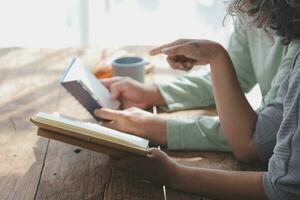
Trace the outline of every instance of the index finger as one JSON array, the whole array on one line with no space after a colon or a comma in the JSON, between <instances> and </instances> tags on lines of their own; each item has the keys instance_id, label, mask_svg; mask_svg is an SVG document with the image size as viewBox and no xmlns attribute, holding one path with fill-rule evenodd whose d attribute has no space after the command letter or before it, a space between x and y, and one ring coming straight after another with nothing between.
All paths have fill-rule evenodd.
<instances>
[{"instance_id":1,"label":"index finger","mask_svg":"<svg viewBox=\"0 0 300 200\"><path fill-rule=\"evenodd\" d=\"M194 57L191 53L191 49L192 50L190 46L190 43L186 43L184 44L174 45L170 47L162 49L162 53L163 53L169 56L184 56L183 59L183 61L187 61L189 60L184 60L184 57L192 59L194 59Z\"/></svg>"},{"instance_id":2,"label":"index finger","mask_svg":"<svg viewBox=\"0 0 300 200\"><path fill-rule=\"evenodd\" d=\"M161 46L154 48L149 51L149 54L152 56L157 55L162 53L162 49L167 48L173 44L174 43L167 43L169 44L165 44Z\"/></svg>"},{"instance_id":3,"label":"index finger","mask_svg":"<svg viewBox=\"0 0 300 200\"><path fill-rule=\"evenodd\" d=\"M168 43L152 49L149 52L149 54L152 56L160 54L164 53L162 51L163 49L171 47L175 45L183 44L191 40L187 39L180 39L173 42L169 43Z\"/></svg>"}]
</instances>

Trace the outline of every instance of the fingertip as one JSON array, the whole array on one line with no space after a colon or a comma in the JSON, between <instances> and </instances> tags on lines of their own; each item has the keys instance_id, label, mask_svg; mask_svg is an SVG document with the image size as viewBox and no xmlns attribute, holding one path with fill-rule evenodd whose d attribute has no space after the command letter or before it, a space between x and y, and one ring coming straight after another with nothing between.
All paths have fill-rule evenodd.
<instances>
[{"instance_id":1,"label":"fingertip","mask_svg":"<svg viewBox=\"0 0 300 200\"><path fill-rule=\"evenodd\" d=\"M152 157L152 148L148 148L146 151L146 156L148 157Z\"/></svg>"},{"instance_id":2,"label":"fingertip","mask_svg":"<svg viewBox=\"0 0 300 200\"><path fill-rule=\"evenodd\" d=\"M150 51L149 50L149 55L152 56L156 55L155 54L154 52Z\"/></svg>"},{"instance_id":3,"label":"fingertip","mask_svg":"<svg viewBox=\"0 0 300 200\"><path fill-rule=\"evenodd\" d=\"M100 110L101 109L95 109L94 112L95 115L99 115L98 114Z\"/></svg>"},{"instance_id":4,"label":"fingertip","mask_svg":"<svg viewBox=\"0 0 300 200\"><path fill-rule=\"evenodd\" d=\"M109 89L111 82L111 78L104 78L106 79L101 79L100 82L108 89Z\"/></svg>"},{"instance_id":5,"label":"fingertip","mask_svg":"<svg viewBox=\"0 0 300 200\"><path fill-rule=\"evenodd\" d=\"M158 50L155 48L156 49L152 49L149 51L149 55L153 56L158 54Z\"/></svg>"}]
</instances>

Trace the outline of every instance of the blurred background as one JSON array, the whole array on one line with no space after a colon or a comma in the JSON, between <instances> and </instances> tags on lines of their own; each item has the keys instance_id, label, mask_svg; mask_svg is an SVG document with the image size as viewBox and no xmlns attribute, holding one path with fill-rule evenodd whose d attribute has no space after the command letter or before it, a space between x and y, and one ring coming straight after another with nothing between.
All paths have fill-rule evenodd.
<instances>
[{"instance_id":1,"label":"blurred background","mask_svg":"<svg viewBox=\"0 0 300 200\"><path fill-rule=\"evenodd\" d=\"M0 47L53 48L80 47L84 46L105 48L113 46L130 46L145 45L150 46L157 45L175 40L179 38L202 38L214 40L226 46L230 35L233 30L232 21L231 17L227 17L224 23L223 19L226 15L226 7L227 5L225 0L0 0L0 22L1 28L0 37ZM256 86L252 92L246 95L255 109L260 105L261 98L259 88Z\"/></svg>"},{"instance_id":2,"label":"blurred background","mask_svg":"<svg viewBox=\"0 0 300 200\"><path fill-rule=\"evenodd\" d=\"M180 38L204 38L216 40L226 45L230 33L232 29L229 16L225 26L223 26L223 19L225 15L225 9L226 5L223 0L0 0L1 4L0 9L0 22L1 28L0 47L62 47L83 46L132 45L154 45Z\"/></svg>"}]
</instances>

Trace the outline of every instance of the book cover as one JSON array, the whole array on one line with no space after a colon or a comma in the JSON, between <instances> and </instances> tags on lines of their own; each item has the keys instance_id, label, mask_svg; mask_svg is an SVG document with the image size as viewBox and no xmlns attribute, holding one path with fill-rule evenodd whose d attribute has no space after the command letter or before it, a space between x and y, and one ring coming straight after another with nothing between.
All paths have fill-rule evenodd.
<instances>
[{"instance_id":1,"label":"book cover","mask_svg":"<svg viewBox=\"0 0 300 200\"><path fill-rule=\"evenodd\" d=\"M80 104L98 121L102 120L94 115L94 110L102 107L107 108L114 109L118 109L120 104L119 101L110 99L110 94L106 87L81 63L79 59L73 58L69 66L65 71L63 75L60 80L61 85L74 97L75 97Z\"/></svg>"}]
</instances>

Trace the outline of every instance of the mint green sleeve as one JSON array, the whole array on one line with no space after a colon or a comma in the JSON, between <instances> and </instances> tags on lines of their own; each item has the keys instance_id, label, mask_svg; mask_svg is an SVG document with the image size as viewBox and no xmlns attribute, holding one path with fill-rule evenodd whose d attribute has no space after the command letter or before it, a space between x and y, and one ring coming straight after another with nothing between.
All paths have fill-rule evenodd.
<instances>
[{"instance_id":1,"label":"mint green sleeve","mask_svg":"<svg viewBox=\"0 0 300 200\"><path fill-rule=\"evenodd\" d=\"M203 107L214 105L214 101L211 83L211 75L209 70L205 69L200 69L197 73L180 76L171 82L164 82L156 84L166 103L166 106L161 107L167 111L174 111L188 109ZM196 74L201 72L201 75Z\"/></svg>"},{"instance_id":2,"label":"mint green sleeve","mask_svg":"<svg viewBox=\"0 0 300 200\"><path fill-rule=\"evenodd\" d=\"M168 150L191 150L220 151L224 151L228 152L230 149L227 143L220 124L218 117L204 116L196 117L182 119L169 119L167 122L167 128Z\"/></svg>"},{"instance_id":3,"label":"mint green sleeve","mask_svg":"<svg viewBox=\"0 0 300 200\"><path fill-rule=\"evenodd\" d=\"M167 124L168 149L173 150L199 150L222 151L231 151L224 136L218 117L200 116L195 117L184 119L168 119ZM160 91L166 102L168 111L203 107L213 105L214 101L211 83L211 77L210 73L201 76L189 75L179 77L173 82L166 84L157 84ZM250 91L257 82L253 69L248 42L247 32L236 25L235 30L230 39L228 50L234 64L240 84L244 92Z\"/></svg>"}]
</instances>

